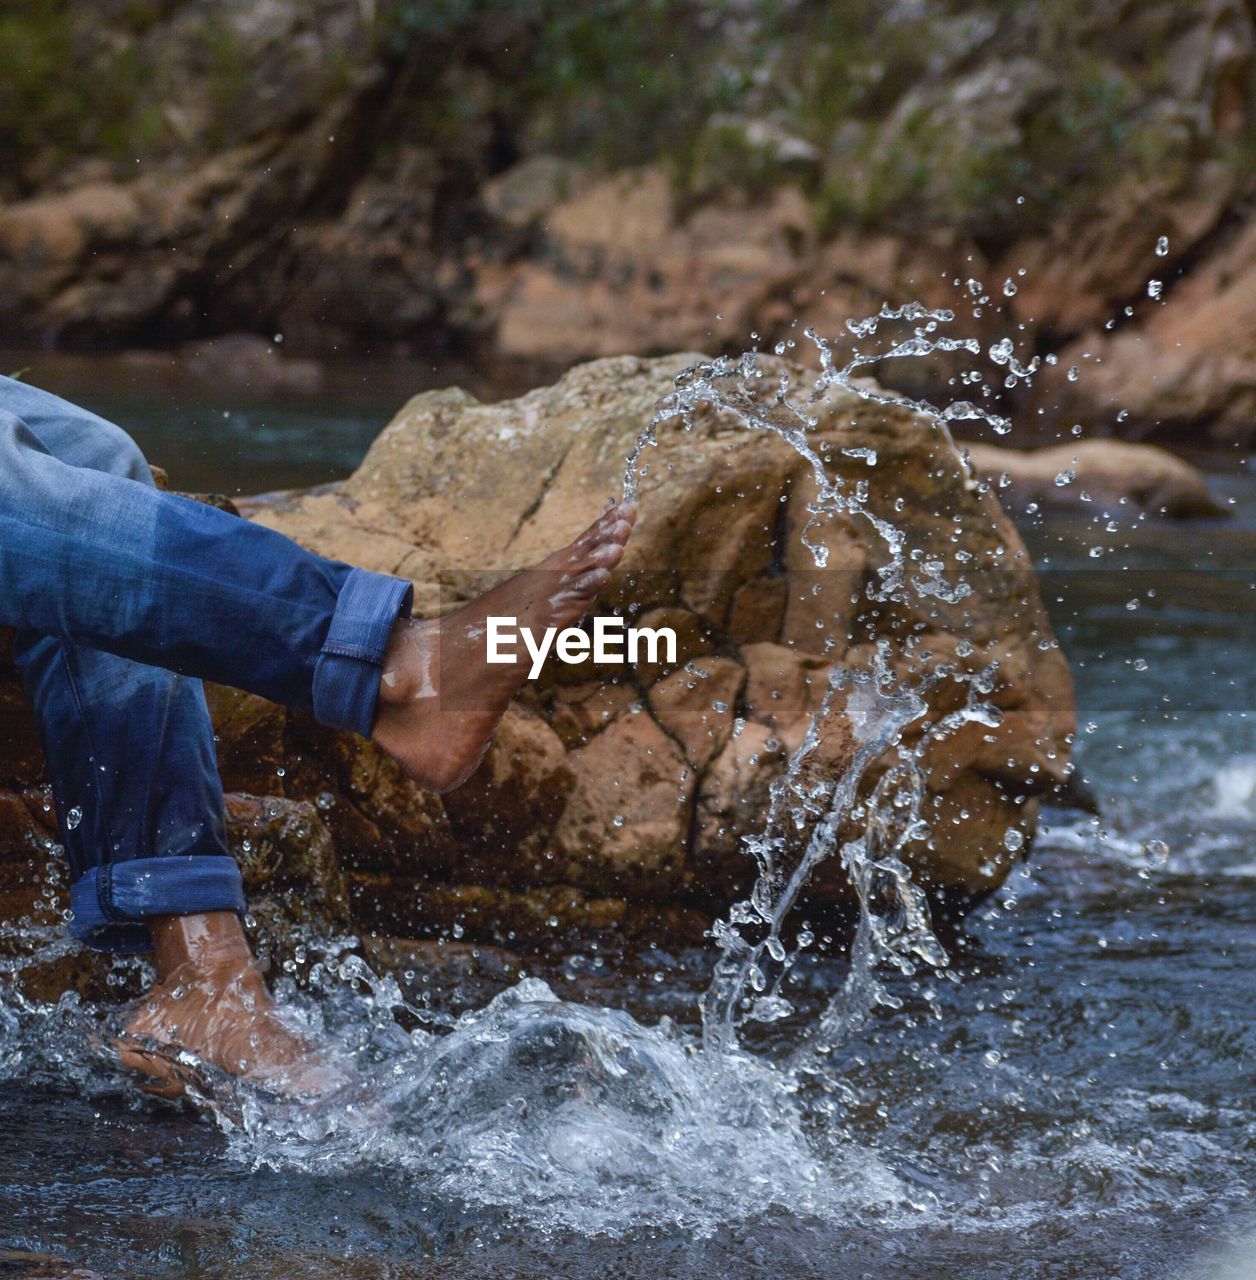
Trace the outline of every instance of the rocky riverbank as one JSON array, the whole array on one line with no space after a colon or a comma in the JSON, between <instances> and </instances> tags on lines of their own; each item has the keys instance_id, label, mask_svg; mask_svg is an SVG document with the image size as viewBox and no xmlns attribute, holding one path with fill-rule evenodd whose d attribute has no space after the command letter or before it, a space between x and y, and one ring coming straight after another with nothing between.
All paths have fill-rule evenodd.
<instances>
[{"instance_id":1,"label":"rocky riverbank","mask_svg":"<svg viewBox=\"0 0 1256 1280\"><path fill-rule=\"evenodd\" d=\"M99 347L166 347L234 332L283 336L288 353L462 351L556 369L595 355L744 347L754 331L768 344L809 322L828 332L892 299L955 307L983 343L1013 336L1020 357L1059 353L1034 389L1001 392L1027 434L1081 422L1093 433L1250 446L1256 417L1256 262L1251 235L1253 15L1239 0L1010 6L977 0L946 6L722 6L673 0L652 7L470 4L164 0L108 8L73 0L2 19L12 103L0 116L9 163L0 179L0 341ZM888 382L923 375L918 361L878 370Z\"/></svg>"},{"instance_id":2,"label":"rocky riverbank","mask_svg":"<svg viewBox=\"0 0 1256 1280\"><path fill-rule=\"evenodd\" d=\"M872 605L864 592L887 553L869 522L848 517L824 526L830 564L818 571L798 540L812 492L809 469L784 442L704 409L687 429L666 423L641 482L641 522L605 602L645 625L672 625L681 639L676 662L600 669L552 663L511 709L484 764L464 787L442 798L421 791L370 743L324 730L304 716L229 689L209 689L235 845L262 915L288 901L307 915L401 937L445 936L531 949L579 935L621 942L698 941L713 916L749 885L742 838L762 828L769 789L818 708L829 663L867 664L878 641L890 640L902 675L925 654L968 671L999 663L991 699L1003 712L998 729L972 725L929 746L925 756L931 836L913 847L914 869L940 908L959 911L995 888L1031 841L1040 797L1067 776L1074 711L1069 670L1051 635L1021 541L988 486L971 476L944 427L896 408L871 413L853 393L831 391L817 410L816 439L834 441L830 464L854 483L870 477L868 450L877 458L869 510L903 529L909 547L967 580L972 593L954 603L924 594L911 610ZM627 452L677 373L696 356L626 357L590 363L517 400L489 406L458 390L420 394L402 409L353 476L338 486L243 508L254 518L325 554L413 579L421 612L441 611L567 540L613 493ZM0 669L0 882L9 919L60 900L65 874L48 850L55 829L37 739L13 670ZM852 903L844 873L831 861L812 884L807 912L814 925L839 929ZM811 780L831 777L850 761L853 737L840 697L823 723ZM945 680L933 690L932 720L954 708L959 687Z\"/></svg>"}]
</instances>

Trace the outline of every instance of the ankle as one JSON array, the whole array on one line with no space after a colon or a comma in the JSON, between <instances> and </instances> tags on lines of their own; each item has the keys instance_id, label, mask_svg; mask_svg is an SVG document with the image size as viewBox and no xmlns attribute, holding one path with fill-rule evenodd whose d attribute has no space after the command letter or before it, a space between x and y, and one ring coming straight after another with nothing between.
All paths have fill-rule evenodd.
<instances>
[{"instance_id":1,"label":"ankle","mask_svg":"<svg viewBox=\"0 0 1256 1280\"><path fill-rule=\"evenodd\" d=\"M414 646L414 619L400 618L393 626L381 667L381 677L377 703L381 708L401 705L411 700L413 680L411 671Z\"/></svg>"},{"instance_id":2,"label":"ankle","mask_svg":"<svg viewBox=\"0 0 1256 1280\"><path fill-rule=\"evenodd\" d=\"M244 972L254 970L253 958L238 915L229 910L205 913L151 917L149 923L154 945L154 959L159 981L166 981L176 970L187 968L199 974L221 971Z\"/></svg>"}]
</instances>

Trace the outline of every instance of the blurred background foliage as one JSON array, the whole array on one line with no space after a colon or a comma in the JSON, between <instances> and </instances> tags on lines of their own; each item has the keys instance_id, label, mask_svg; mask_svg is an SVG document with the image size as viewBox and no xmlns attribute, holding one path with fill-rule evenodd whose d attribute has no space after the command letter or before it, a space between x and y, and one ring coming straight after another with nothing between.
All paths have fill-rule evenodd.
<instances>
[{"instance_id":1,"label":"blurred background foliage","mask_svg":"<svg viewBox=\"0 0 1256 1280\"><path fill-rule=\"evenodd\" d=\"M932 0L928 3L796 0L607 0L575 6L564 0L345 0L337 8L355 10L368 49L345 47L342 67L323 65L327 94L367 55L389 76L393 126L449 141L487 117L493 124L484 159L491 171L535 151L614 168L663 161L679 193L692 202L735 188L753 198L783 181L799 183L812 198L818 228L946 225L1003 236L1033 230L1069 205L1097 199L1118 170L1153 176L1186 169L1209 155L1239 167L1254 160L1250 70L1224 89L1234 128L1191 105L1179 34L1207 7L1202 0L1133 6L1108 0ZM20 195L40 186L70 157L93 156L117 166L160 160L189 147L222 148L246 138L251 130L249 65L231 3L181 3L176 0L27 0L0 13L0 134L7 158L6 195ZM198 128L183 126L169 65L177 62L206 85L208 109ZM163 22L179 33L178 59L144 36Z\"/></svg>"}]
</instances>

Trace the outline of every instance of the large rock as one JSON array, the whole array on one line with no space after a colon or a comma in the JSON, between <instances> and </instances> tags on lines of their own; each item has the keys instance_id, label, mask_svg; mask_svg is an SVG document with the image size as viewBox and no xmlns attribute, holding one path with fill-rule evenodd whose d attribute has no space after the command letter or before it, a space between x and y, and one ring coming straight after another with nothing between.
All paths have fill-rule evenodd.
<instances>
[{"instance_id":1,"label":"large rock","mask_svg":"<svg viewBox=\"0 0 1256 1280\"><path fill-rule=\"evenodd\" d=\"M970 901L996 885L1012 861L1004 845L1009 827L1031 830L1038 795L1066 775L1074 708L1067 668L1050 635L1019 538L991 495L973 482L944 429L899 409L873 411L852 393L830 392L819 411L818 438L876 450L877 467L834 448L827 455L833 468L870 486L869 507L904 528L911 551L955 570L957 550L970 557L972 595L955 605L927 596L911 607L871 610L862 593L885 551L868 522L831 520L822 533L832 552L828 568L819 572L798 540L813 491L805 463L779 439L703 409L689 431L664 423L641 487L641 519L607 600L649 625L673 625L680 638L679 663L635 670L551 667L522 695L519 714L538 726L521 735L509 727L468 789L479 796L493 779L530 773L562 803L526 802L514 781L509 819L473 820L501 801L427 798L403 780L354 804L374 806L372 826L405 829L409 811L425 814L429 838L387 842L387 856L345 846L368 895L380 895L389 875L441 890L388 904L389 928L413 930L448 919L451 885L495 886L494 909L476 906L477 919L502 919L501 893L549 895L557 885L604 903L717 905L746 886L748 865L740 840L762 826L768 788L819 705L831 662L865 663L877 638L920 637L918 645L972 671L997 657L1000 675L992 700L1005 712L1001 728L962 735L930 749L930 811L937 816L936 836L916 851L918 870L939 896ZM412 578L427 609L447 608L572 537L618 488L624 456L677 373L697 357L613 358L577 368L557 384L504 404L486 405L457 390L417 396L383 433L356 474L337 489L259 507L256 518L321 552ZM826 730L825 768L832 774L850 758L850 733L835 716ZM850 892L840 876L829 876L812 901L813 914L843 907ZM379 757L369 744L352 745L359 762ZM500 756L524 752L528 766L505 765Z\"/></svg>"},{"instance_id":2,"label":"large rock","mask_svg":"<svg viewBox=\"0 0 1256 1280\"><path fill-rule=\"evenodd\" d=\"M419 789L372 745L235 690L209 689L225 786L234 792L283 800L232 800L234 830L249 841L252 888L279 898L294 885L322 917L341 918L346 891L357 926L415 938L435 933L528 947L577 935L698 942L713 913L748 886L751 868L741 840L764 825L769 789L820 707L832 663L866 666L878 641L890 641L900 675L918 679L932 661L975 672L995 660L1000 727L972 726L924 750L931 836L912 851L917 874L938 901L968 904L997 885L1014 860L1010 828L1031 835L1039 796L1066 776L1074 711L1068 669L1051 635L1021 542L990 491L972 478L944 427L896 408L874 409L851 392L831 391L815 408L814 439L833 471L866 488L868 512L904 530L912 573L928 577L934 560L949 580L962 568L972 594L953 603L928 592L905 604L871 604L864 591L887 556L870 521L842 516L812 530L831 550L821 571L798 541L816 491L806 463L778 438L702 408L689 428L665 422L641 480L639 526L603 603L646 625L676 628L679 660L626 667L551 664L512 707L486 760L463 788L442 799ZM319 552L413 579L422 611L442 611L572 538L619 489L625 456L678 373L699 357L599 360L513 402L488 405L456 390L417 395L381 435L355 475L338 487L251 506L255 518ZM0 677L0 758L16 785L38 782L38 754L9 677ZM851 760L854 738L839 698L823 723L808 781L832 780ZM846 915L851 892L834 858L816 879L806 911L814 923ZM15 826L0 820L2 858L30 853L29 813ZM956 708L962 691L944 678L930 695L933 719ZM265 841L241 834L257 821L268 825ZM786 366L768 357L766 387Z\"/></svg>"},{"instance_id":3,"label":"large rock","mask_svg":"<svg viewBox=\"0 0 1256 1280\"><path fill-rule=\"evenodd\" d=\"M785 186L754 207L715 201L684 217L666 172L654 168L611 175L598 183L585 182L533 215L537 222L528 256L508 262L484 262L477 271L476 299L485 314L494 318L493 343L507 357L560 362L627 351L647 353L713 343L724 345L740 342L755 327L776 328L784 319L782 301L803 269L804 255L815 239L806 201L795 186Z\"/></svg>"},{"instance_id":4,"label":"large rock","mask_svg":"<svg viewBox=\"0 0 1256 1280\"><path fill-rule=\"evenodd\" d=\"M1203 473L1165 449L1113 440L1095 439L1026 451L981 444L968 445L969 458L976 472L997 488L1006 505L1022 509L1028 507L1077 509L1108 518L1132 519L1142 515L1180 518L1226 514L1226 509L1212 496Z\"/></svg>"},{"instance_id":5,"label":"large rock","mask_svg":"<svg viewBox=\"0 0 1256 1280\"><path fill-rule=\"evenodd\" d=\"M1059 363L1040 380L1035 401L1057 419L1100 422L1128 437L1186 440L1196 445L1251 447L1256 443L1256 224L1248 222L1219 239L1213 252L1184 277L1173 260L1149 263L1143 280L1158 280L1159 299L1144 298L1137 304L1137 322L1111 332L1099 329L1087 332L1061 352ZM1078 369L1071 382L1063 371Z\"/></svg>"}]
</instances>

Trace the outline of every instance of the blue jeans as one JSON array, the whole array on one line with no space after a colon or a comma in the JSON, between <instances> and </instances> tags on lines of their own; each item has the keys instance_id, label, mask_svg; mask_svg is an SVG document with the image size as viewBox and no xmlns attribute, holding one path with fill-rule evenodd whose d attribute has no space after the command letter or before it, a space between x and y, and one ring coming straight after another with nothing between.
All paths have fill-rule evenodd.
<instances>
[{"instance_id":1,"label":"blue jeans","mask_svg":"<svg viewBox=\"0 0 1256 1280\"><path fill-rule=\"evenodd\" d=\"M311 713L325 724L369 735L374 717L382 659L393 623L411 609L411 584L315 556L281 535L205 505L157 490L138 446L115 425L45 392L0 376L0 624L16 628L14 653L40 725L71 874L72 935L113 952L147 950L147 916L244 909L240 872L226 845L222 792L201 678L227 684Z\"/></svg>"}]
</instances>

